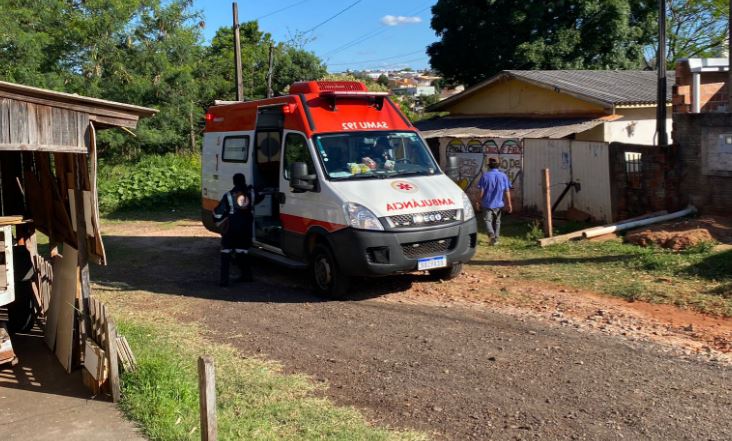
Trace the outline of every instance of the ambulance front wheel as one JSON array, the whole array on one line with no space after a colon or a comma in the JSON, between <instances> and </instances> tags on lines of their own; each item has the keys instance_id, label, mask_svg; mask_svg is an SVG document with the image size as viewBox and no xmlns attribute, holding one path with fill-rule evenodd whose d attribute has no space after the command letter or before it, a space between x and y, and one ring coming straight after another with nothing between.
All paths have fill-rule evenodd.
<instances>
[{"instance_id":1,"label":"ambulance front wheel","mask_svg":"<svg viewBox=\"0 0 732 441\"><path fill-rule=\"evenodd\" d=\"M463 267L463 263L455 263L449 267L437 269L429 271L430 276L438 280L451 280L457 277L462 273Z\"/></svg>"},{"instance_id":2,"label":"ambulance front wheel","mask_svg":"<svg viewBox=\"0 0 732 441\"><path fill-rule=\"evenodd\" d=\"M343 298L346 294L348 290L350 282L350 278L341 271L338 267L332 252L327 246L320 244L314 248L311 257L311 269L312 279L315 290L318 295L326 296L331 298L338 299Z\"/></svg>"}]
</instances>

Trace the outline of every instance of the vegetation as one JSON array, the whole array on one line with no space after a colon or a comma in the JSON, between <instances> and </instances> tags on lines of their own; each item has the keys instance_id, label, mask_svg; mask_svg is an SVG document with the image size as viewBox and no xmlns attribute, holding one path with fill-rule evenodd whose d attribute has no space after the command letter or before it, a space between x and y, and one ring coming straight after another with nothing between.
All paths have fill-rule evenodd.
<instances>
[{"instance_id":1,"label":"vegetation","mask_svg":"<svg viewBox=\"0 0 732 441\"><path fill-rule=\"evenodd\" d=\"M681 58L696 57L720 57L727 42L729 17L729 0L669 0L666 5L667 11L667 28L668 34L667 57L669 68L673 68L676 60Z\"/></svg>"},{"instance_id":2,"label":"vegetation","mask_svg":"<svg viewBox=\"0 0 732 441\"><path fill-rule=\"evenodd\" d=\"M163 207L167 210L176 209L196 203L200 198L201 178L201 169L200 156L196 154L178 155L168 154L145 156L134 162L121 163L101 162L99 169L99 199L100 209L103 214L122 212L132 209L143 210L149 209L158 210Z\"/></svg>"},{"instance_id":3,"label":"vegetation","mask_svg":"<svg viewBox=\"0 0 732 441\"><path fill-rule=\"evenodd\" d=\"M286 440L415 440L426 439L422 435L409 432L393 432L369 426L359 412L352 408L336 407L326 399L315 397L313 393L321 387L303 375L283 375L276 364L259 359L242 357L232 347L204 341L195 327L173 322L170 318L156 317L142 321L138 313L119 322L119 329L127 338L136 356L139 366L135 372L123 374L123 395L122 408L130 418L140 424L144 433L152 440L200 440L198 406L197 357L204 353L213 356L217 373L217 413L219 438L223 440L281 439Z\"/></svg>"},{"instance_id":4,"label":"vegetation","mask_svg":"<svg viewBox=\"0 0 732 441\"><path fill-rule=\"evenodd\" d=\"M660 248L644 247L623 243L620 239L603 242L583 241L568 242L544 248L537 247L535 239L542 236L536 225L518 222L508 222L503 228L500 246L491 247L483 240L473 264L482 265L511 266L516 277L534 280L541 280L626 298L630 300L642 300L657 303L668 303L724 316L732 316L732 250L717 251L712 244L704 244L682 252L676 252Z\"/></svg>"},{"instance_id":5,"label":"vegetation","mask_svg":"<svg viewBox=\"0 0 732 441\"><path fill-rule=\"evenodd\" d=\"M102 157L135 159L146 154L197 151L205 110L216 99L235 99L233 46L230 28L220 28L208 46L204 42L200 31L204 25L200 13L192 9L192 0L120 0L76 2L57 0L34 2L7 0L0 3L0 79L40 87L157 108L161 111L154 118L141 120L134 138L121 131L107 130L99 133L98 146ZM265 75L270 44L275 48L274 90L281 93L294 80L318 78L326 73L325 67L316 56L297 47L297 42L275 43L270 35L259 30L257 22L248 22L241 25L245 96L252 98L265 97Z\"/></svg>"},{"instance_id":6,"label":"vegetation","mask_svg":"<svg viewBox=\"0 0 732 441\"><path fill-rule=\"evenodd\" d=\"M482 1L439 0L433 8L432 26L440 40L428 47L432 67L441 72L449 83L472 85L505 69L642 69L654 65L658 43L657 2L641 0L562 0L530 1L496 0L488 2ZM676 59L693 56L718 56L726 43L729 0L668 0L667 5L668 67L673 67Z\"/></svg>"},{"instance_id":7,"label":"vegetation","mask_svg":"<svg viewBox=\"0 0 732 441\"><path fill-rule=\"evenodd\" d=\"M439 0L432 9L433 14L431 25L441 40L428 47L432 66L442 73L450 83L472 85L505 69L565 69L640 68L644 66L644 47L653 41L655 2L635 0L562 0L517 2L512 0L479 1Z\"/></svg>"}]
</instances>

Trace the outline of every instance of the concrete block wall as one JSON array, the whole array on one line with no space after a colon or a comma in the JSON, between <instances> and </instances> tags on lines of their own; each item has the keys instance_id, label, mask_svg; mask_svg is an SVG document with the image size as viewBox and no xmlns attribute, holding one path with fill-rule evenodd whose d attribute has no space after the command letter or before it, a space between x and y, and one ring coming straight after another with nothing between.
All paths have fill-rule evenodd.
<instances>
[{"instance_id":1,"label":"concrete block wall","mask_svg":"<svg viewBox=\"0 0 732 441\"><path fill-rule=\"evenodd\" d=\"M717 214L732 216L732 173L716 172L710 173L705 166L705 149L709 148L708 144L716 139L722 134L732 133L732 113L679 113L673 115L673 137L678 146L677 158L680 184L679 189L679 200L682 205L689 203L694 204L702 213Z\"/></svg>"},{"instance_id":2,"label":"concrete block wall","mask_svg":"<svg viewBox=\"0 0 732 441\"><path fill-rule=\"evenodd\" d=\"M678 197L678 173L676 167L676 146L662 148L655 146L619 143L611 143L609 152L612 208L613 220L616 221L656 211L677 209L680 205ZM640 176L639 186L635 186L631 184L626 167L626 152L641 153Z\"/></svg>"}]
</instances>

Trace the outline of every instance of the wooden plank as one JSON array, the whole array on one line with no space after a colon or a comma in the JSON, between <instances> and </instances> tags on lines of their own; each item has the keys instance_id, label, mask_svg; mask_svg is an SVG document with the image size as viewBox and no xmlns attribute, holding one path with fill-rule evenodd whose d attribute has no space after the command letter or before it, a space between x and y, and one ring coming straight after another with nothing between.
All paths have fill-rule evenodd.
<instances>
[{"instance_id":1,"label":"wooden plank","mask_svg":"<svg viewBox=\"0 0 732 441\"><path fill-rule=\"evenodd\" d=\"M215 441L217 437L216 395L215 386L215 374L214 361L210 356L199 357L198 363L199 385L200 418L201 424L201 437L202 441Z\"/></svg>"},{"instance_id":2,"label":"wooden plank","mask_svg":"<svg viewBox=\"0 0 732 441\"><path fill-rule=\"evenodd\" d=\"M78 270L78 252L68 244L64 244L63 255L58 269L54 268L55 279L53 296L58 297L58 318L56 330L55 354L67 372L71 373L74 341L75 306L76 302L79 275Z\"/></svg>"},{"instance_id":3,"label":"wooden plank","mask_svg":"<svg viewBox=\"0 0 732 441\"><path fill-rule=\"evenodd\" d=\"M53 152L73 153L84 154L88 154L86 147L56 144L31 144L27 143L0 143L0 151L30 151Z\"/></svg>"},{"instance_id":4,"label":"wooden plank","mask_svg":"<svg viewBox=\"0 0 732 441\"><path fill-rule=\"evenodd\" d=\"M28 125L27 127L28 121L28 103L17 101L12 101L10 104L10 122L9 120L10 128L10 143L19 144L29 144Z\"/></svg>"},{"instance_id":5,"label":"wooden plank","mask_svg":"<svg viewBox=\"0 0 732 441\"><path fill-rule=\"evenodd\" d=\"M0 144L5 144L10 143L10 111L9 111L11 100L3 98L0 101Z\"/></svg>"},{"instance_id":6,"label":"wooden plank","mask_svg":"<svg viewBox=\"0 0 732 441\"><path fill-rule=\"evenodd\" d=\"M116 343L116 327L113 320L106 316L105 331L105 340L103 346L107 354L109 363L109 381L113 402L119 402L121 396L117 354Z\"/></svg>"}]
</instances>

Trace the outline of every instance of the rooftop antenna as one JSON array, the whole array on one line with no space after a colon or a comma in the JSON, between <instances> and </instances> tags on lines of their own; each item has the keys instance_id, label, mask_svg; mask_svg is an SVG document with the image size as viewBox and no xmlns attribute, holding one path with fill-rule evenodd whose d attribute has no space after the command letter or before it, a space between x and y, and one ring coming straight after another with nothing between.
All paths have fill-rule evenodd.
<instances>
[{"instance_id":1,"label":"rooftop antenna","mask_svg":"<svg viewBox=\"0 0 732 441\"><path fill-rule=\"evenodd\" d=\"M237 101L244 101L242 69L240 35L240 26L238 16L238 7L237 2L232 2L233 20L234 47L235 53L236 91Z\"/></svg>"}]
</instances>

